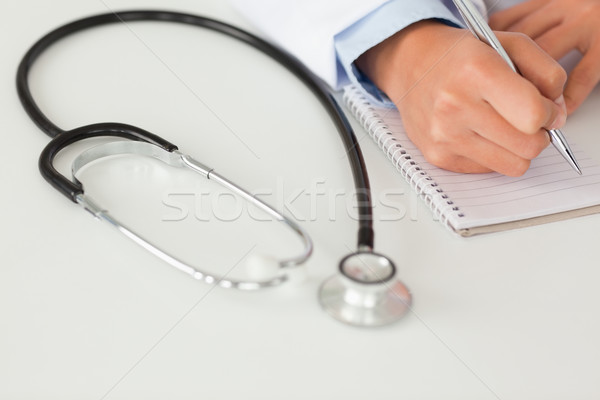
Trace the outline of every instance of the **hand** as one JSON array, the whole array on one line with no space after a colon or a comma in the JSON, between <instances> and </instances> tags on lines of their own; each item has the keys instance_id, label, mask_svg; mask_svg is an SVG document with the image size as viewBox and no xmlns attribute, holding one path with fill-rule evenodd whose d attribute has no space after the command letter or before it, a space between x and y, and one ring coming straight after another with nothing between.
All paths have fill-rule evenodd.
<instances>
[{"instance_id":1,"label":"hand","mask_svg":"<svg viewBox=\"0 0 600 400\"><path fill-rule=\"evenodd\" d=\"M549 143L548 135L542 128L552 129L561 127L566 119L566 111L561 100L566 73L554 60L525 35L512 33L499 33L498 37L524 77L514 73L492 48L477 40L468 30L454 28L429 20L416 23L367 51L356 61L357 65L397 106L402 116L404 125L409 137L432 164L457 172L484 172L495 171L512 176L522 175L528 168L531 162Z\"/></svg>"},{"instance_id":2,"label":"hand","mask_svg":"<svg viewBox=\"0 0 600 400\"><path fill-rule=\"evenodd\" d=\"M564 94L568 112L571 113L578 108L600 80L600 0L530 0L491 16L490 24L494 29L519 32L525 33L536 41L538 45L550 54L554 59L558 60L572 50L576 49L583 54L583 58L573 70L570 75Z\"/></svg>"}]
</instances>

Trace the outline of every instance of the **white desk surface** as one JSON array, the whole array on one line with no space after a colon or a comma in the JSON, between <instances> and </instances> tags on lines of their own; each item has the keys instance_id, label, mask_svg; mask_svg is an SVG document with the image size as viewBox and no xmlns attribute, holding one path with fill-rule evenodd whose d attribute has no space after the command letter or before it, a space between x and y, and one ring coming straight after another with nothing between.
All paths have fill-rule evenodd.
<instances>
[{"instance_id":1,"label":"white desk surface","mask_svg":"<svg viewBox=\"0 0 600 400\"><path fill-rule=\"evenodd\" d=\"M401 278L415 294L413 311L399 323L380 329L356 329L334 321L319 309L316 294L321 281L335 272L338 260L354 246L356 222L352 217L352 183L342 147L326 116L308 91L272 62L240 44L197 28L140 23L102 28L65 41L48 52L32 72L32 89L42 108L64 128L96 122L117 121L134 124L170 139L185 151L296 216L315 240L315 253L307 265L309 278L303 285L253 293L228 291L201 284L169 267L90 216L52 189L37 172L37 157L48 140L24 114L15 92L14 75L21 56L36 39L60 24L87 15L131 8L165 8L207 15L248 27L224 1L90 0L9 0L1 3L3 60L0 66L3 152L0 176L3 181L0 286L0 399L413 399L600 399L599 215L469 239L455 237L432 218L369 138L362 139L376 201L376 248L396 260ZM246 254L262 251L289 256L298 250L295 243L268 223L252 221L249 211L227 195L203 197L215 187L195 184L182 175L173 180L164 169L148 161L125 159L91 168L84 175L87 187L105 206L174 249L181 250L199 264L235 274ZM599 90L568 123L565 133L600 162L599 116ZM70 152L57 161L61 168L68 164ZM173 232L185 233L190 239L178 238Z\"/></svg>"}]
</instances>

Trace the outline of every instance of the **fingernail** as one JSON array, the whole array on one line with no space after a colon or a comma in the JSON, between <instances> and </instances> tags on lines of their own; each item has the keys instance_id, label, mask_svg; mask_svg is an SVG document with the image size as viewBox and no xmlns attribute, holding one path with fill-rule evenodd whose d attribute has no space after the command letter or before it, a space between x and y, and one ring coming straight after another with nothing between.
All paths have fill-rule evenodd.
<instances>
[{"instance_id":1,"label":"fingernail","mask_svg":"<svg viewBox=\"0 0 600 400\"><path fill-rule=\"evenodd\" d=\"M556 104L564 110L565 114L567 109L565 100L564 95L562 95L554 101L555 103Z\"/></svg>"}]
</instances>

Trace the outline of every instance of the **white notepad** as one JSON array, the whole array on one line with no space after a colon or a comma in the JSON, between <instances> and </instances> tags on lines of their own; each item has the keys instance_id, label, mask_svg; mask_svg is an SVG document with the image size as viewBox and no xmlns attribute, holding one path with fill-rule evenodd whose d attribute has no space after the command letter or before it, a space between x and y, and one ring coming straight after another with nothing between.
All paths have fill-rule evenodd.
<instances>
[{"instance_id":1,"label":"white notepad","mask_svg":"<svg viewBox=\"0 0 600 400\"><path fill-rule=\"evenodd\" d=\"M477 174L455 173L435 167L427 162L422 154L406 136L398 110L373 106L357 88L349 86L344 89L344 101L352 113L387 156L396 168L425 202L440 221L456 233L465 236L498 231L565 219L600 212L600 166L575 146L571 146L584 174L578 175L551 145L532 162L528 171L521 177L508 177L497 173Z\"/></svg>"}]
</instances>

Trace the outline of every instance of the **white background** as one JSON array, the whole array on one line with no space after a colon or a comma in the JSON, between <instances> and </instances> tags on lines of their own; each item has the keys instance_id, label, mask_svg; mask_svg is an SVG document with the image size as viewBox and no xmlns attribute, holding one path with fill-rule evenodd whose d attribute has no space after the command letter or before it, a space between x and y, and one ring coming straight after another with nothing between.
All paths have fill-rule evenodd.
<instances>
[{"instance_id":1,"label":"white background","mask_svg":"<svg viewBox=\"0 0 600 400\"><path fill-rule=\"evenodd\" d=\"M31 122L19 104L14 82L17 64L29 45L60 24L88 15L132 8L166 8L211 16L249 27L225 2L216 0L185 1L7 0L0 5L1 24L0 106L3 125L1 258L0 279L0 399L236 399L588 399L600 397L598 230L600 215L468 239L456 238L430 216L363 131L358 131L370 171L376 206L376 248L396 260L400 277L414 293L414 307L404 321L374 330L352 328L334 321L319 309L316 294L321 282L336 271L337 261L354 247L356 222L352 216L352 182L342 146L329 120L311 94L276 64L241 44L195 28L142 22L101 28L61 42L42 57L31 73L32 90L42 109L63 129L106 120L132 123L171 140L183 150L293 215L315 240L315 254L307 264L308 280L301 285L253 293L228 291L202 284L165 265L86 213L51 188L37 172L37 157L49 139ZM263 252L285 257L299 252L298 243L272 223L252 220L255 215L205 181L199 183L147 160L121 159L86 169L82 177L88 192L115 215L194 263L221 273L241 274L243 260L253 253ZM570 120L563 132L600 161L598 129L599 90ZM74 151L61 155L56 164L65 172Z\"/></svg>"}]
</instances>

